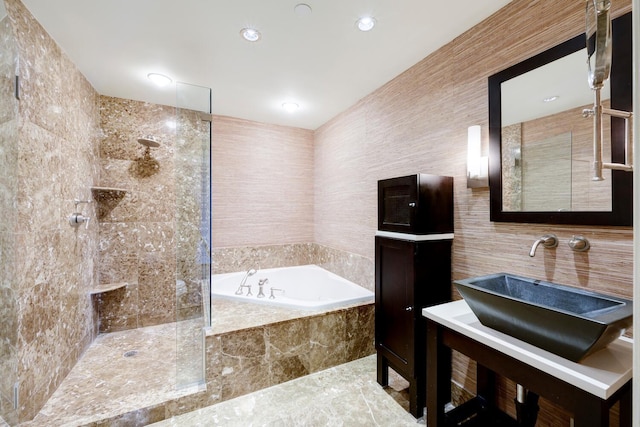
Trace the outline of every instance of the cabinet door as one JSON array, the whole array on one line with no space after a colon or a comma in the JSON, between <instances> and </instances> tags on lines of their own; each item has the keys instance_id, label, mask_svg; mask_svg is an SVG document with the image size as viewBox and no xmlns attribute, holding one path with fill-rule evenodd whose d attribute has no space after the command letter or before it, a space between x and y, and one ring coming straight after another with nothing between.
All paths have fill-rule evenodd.
<instances>
[{"instance_id":1,"label":"cabinet door","mask_svg":"<svg viewBox=\"0 0 640 427\"><path fill-rule=\"evenodd\" d=\"M413 314L414 284L414 243L405 241L376 237L376 346L395 367L402 370L407 374L412 375L414 367L414 318Z\"/></svg>"},{"instance_id":2,"label":"cabinet door","mask_svg":"<svg viewBox=\"0 0 640 427\"><path fill-rule=\"evenodd\" d=\"M391 231L410 233L416 231L416 209L418 201L417 175L401 177L378 181L378 230Z\"/></svg>"}]
</instances>

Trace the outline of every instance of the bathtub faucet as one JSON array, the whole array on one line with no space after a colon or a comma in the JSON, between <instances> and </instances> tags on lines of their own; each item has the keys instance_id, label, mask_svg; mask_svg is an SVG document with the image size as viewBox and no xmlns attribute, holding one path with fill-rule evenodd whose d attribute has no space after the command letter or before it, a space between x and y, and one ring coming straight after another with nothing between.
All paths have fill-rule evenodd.
<instances>
[{"instance_id":1,"label":"bathtub faucet","mask_svg":"<svg viewBox=\"0 0 640 427\"><path fill-rule=\"evenodd\" d=\"M283 289L275 288L271 287L270 290L270 294L269 299L274 299L276 298L274 292L281 292L283 295L285 292L285 290Z\"/></svg>"},{"instance_id":2,"label":"bathtub faucet","mask_svg":"<svg viewBox=\"0 0 640 427\"><path fill-rule=\"evenodd\" d=\"M238 288L235 293L237 295L242 295L244 286L248 288L247 296L248 296L252 295L251 290L251 285L246 285L246 282L249 277L255 274L256 274L257 270L253 269L249 269L245 274Z\"/></svg>"},{"instance_id":3,"label":"bathtub faucet","mask_svg":"<svg viewBox=\"0 0 640 427\"><path fill-rule=\"evenodd\" d=\"M259 288L259 292L258 293L257 298L264 298L265 296L263 289L264 285L268 282L268 278L263 278L265 279L260 279L258 283Z\"/></svg>"}]
</instances>

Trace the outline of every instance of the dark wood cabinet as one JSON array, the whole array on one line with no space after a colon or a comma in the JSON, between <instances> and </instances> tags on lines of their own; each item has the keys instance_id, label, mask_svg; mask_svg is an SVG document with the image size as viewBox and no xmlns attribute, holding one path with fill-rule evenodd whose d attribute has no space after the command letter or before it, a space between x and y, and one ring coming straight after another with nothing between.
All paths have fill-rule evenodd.
<instances>
[{"instance_id":1,"label":"dark wood cabinet","mask_svg":"<svg viewBox=\"0 0 640 427\"><path fill-rule=\"evenodd\" d=\"M438 241L438 236L432 236L436 240L415 241L375 236L375 258L376 263L375 280L375 336L377 355L377 382L384 386L388 385L388 368L390 367L410 383L410 411L416 418L421 417L426 398L426 362L427 356L425 347L426 323L421 314L422 308L451 300L451 249L452 241L449 237Z\"/></svg>"},{"instance_id":2,"label":"dark wood cabinet","mask_svg":"<svg viewBox=\"0 0 640 427\"><path fill-rule=\"evenodd\" d=\"M387 179L378 181L378 231L384 231L415 234L430 234L449 233L453 232L453 177L424 174L415 174L407 176Z\"/></svg>"}]
</instances>

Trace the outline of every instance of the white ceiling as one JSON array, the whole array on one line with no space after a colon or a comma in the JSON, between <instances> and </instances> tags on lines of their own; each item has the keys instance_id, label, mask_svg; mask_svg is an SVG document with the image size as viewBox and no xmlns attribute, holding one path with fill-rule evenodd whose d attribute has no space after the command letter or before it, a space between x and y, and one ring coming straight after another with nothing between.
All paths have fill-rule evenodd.
<instances>
[{"instance_id":1,"label":"white ceiling","mask_svg":"<svg viewBox=\"0 0 640 427\"><path fill-rule=\"evenodd\" d=\"M450 0L445 2L429 0L85 0L21 0L69 56L100 94L168 105L176 105L176 84L162 89L153 86L146 77L149 72L166 74L176 81L209 87L213 90L213 113L263 122L311 129L315 129L333 117L507 4L511 0ZM243 40L238 33L245 26L255 26L262 34L262 40L252 44ZM371 32L361 32L355 28L355 20L369 13L378 21ZM310 5L313 11L310 16L297 16L293 6L303 1ZM280 107L284 101L292 101L301 105L297 113L287 113Z\"/></svg>"},{"instance_id":2,"label":"white ceiling","mask_svg":"<svg viewBox=\"0 0 640 427\"><path fill-rule=\"evenodd\" d=\"M588 81L587 52L585 48L502 83L501 90L502 112L502 126L514 124L552 115L579 107L591 107L594 102L594 93L590 88ZM601 95L603 101L610 98L610 87L608 79L602 88ZM557 97L553 102L545 102L544 98Z\"/></svg>"}]
</instances>

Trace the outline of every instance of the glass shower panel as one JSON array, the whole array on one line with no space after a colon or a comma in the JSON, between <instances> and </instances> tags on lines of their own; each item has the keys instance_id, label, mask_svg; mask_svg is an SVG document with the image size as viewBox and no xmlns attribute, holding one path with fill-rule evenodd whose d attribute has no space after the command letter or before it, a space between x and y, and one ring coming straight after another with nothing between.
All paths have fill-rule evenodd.
<instances>
[{"instance_id":1,"label":"glass shower panel","mask_svg":"<svg viewBox=\"0 0 640 427\"><path fill-rule=\"evenodd\" d=\"M0 0L0 210L2 217L0 225L0 426L5 422L12 426L18 424L19 415L18 410L18 353L17 349L18 311L16 281L14 265L15 245L18 227L16 226L15 205L17 198L17 167L18 163L17 130L18 101L15 95L15 87L18 59L17 48L10 22L5 9L4 2Z\"/></svg>"},{"instance_id":2,"label":"glass shower panel","mask_svg":"<svg viewBox=\"0 0 640 427\"><path fill-rule=\"evenodd\" d=\"M211 233L211 157L211 89L184 83L177 83L176 136L175 169L176 199L176 226L175 231L177 271L176 291L177 335L177 387L182 388L204 383L205 362L204 357L205 327L210 325L211 257L210 253Z\"/></svg>"}]
</instances>

